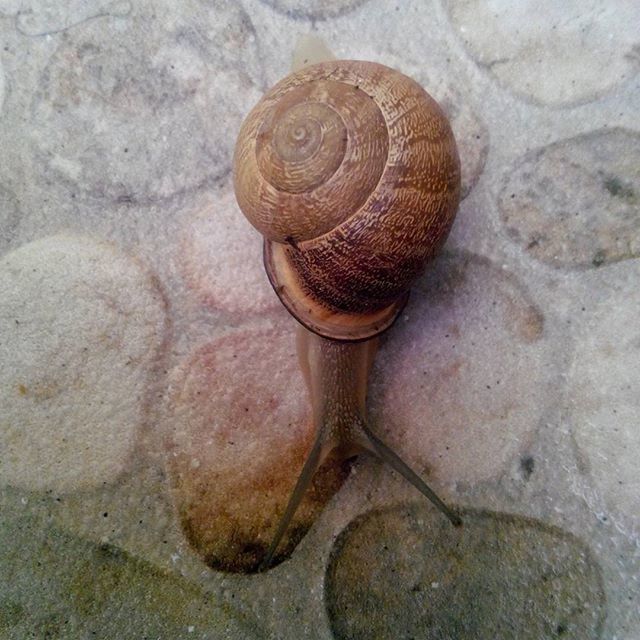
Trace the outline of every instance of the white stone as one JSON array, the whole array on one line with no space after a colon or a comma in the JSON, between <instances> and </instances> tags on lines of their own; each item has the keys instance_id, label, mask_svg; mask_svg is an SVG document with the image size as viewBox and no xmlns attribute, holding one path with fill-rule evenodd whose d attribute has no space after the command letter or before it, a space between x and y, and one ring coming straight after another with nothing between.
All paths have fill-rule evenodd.
<instances>
[{"instance_id":1,"label":"white stone","mask_svg":"<svg viewBox=\"0 0 640 640\"><path fill-rule=\"evenodd\" d=\"M136 431L144 417L145 392L150 368L161 336L164 312L160 295L139 263L108 245L83 236L58 235L31 242L6 255L0 262L0 407L0 483L29 489L67 492L111 482L124 470L134 447Z\"/></svg>"},{"instance_id":2,"label":"white stone","mask_svg":"<svg viewBox=\"0 0 640 640\"><path fill-rule=\"evenodd\" d=\"M633 51L637 48L638 25L640 25L640 5L636 2L611 2L599 0L586 4L580 0L557 2L553 0L530 0L515 2L504 0L489 2L482 0L457 0L449 4L450 15L460 32L465 43L478 63L487 68L502 82L518 93L535 101L556 105L588 101L602 94L636 73Z\"/></svg>"}]
</instances>

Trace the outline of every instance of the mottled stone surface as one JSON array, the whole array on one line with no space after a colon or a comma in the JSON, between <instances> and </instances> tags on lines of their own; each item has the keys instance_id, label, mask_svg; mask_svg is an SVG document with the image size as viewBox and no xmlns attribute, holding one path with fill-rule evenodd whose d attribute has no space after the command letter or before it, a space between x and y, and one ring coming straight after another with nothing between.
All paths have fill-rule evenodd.
<instances>
[{"instance_id":1,"label":"mottled stone surface","mask_svg":"<svg viewBox=\"0 0 640 640\"><path fill-rule=\"evenodd\" d=\"M85 22L66 33L45 68L31 107L35 146L34 155L42 165L43 175L66 182L71 191L119 202L147 202L165 198L203 186L229 171L234 140L225 134L240 125L240 116L260 95L250 74L251 64L249 60L244 68L232 62L217 48L228 34L218 26L237 32L235 46L248 58L253 54L246 16L230 5L214 19L212 31L199 31L199 25L212 19L199 5L188 4L171 29L160 12L154 21L146 11L118 18L113 31L104 29L105 16ZM145 122L153 122L153 127L145 132Z\"/></svg>"},{"instance_id":2,"label":"mottled stone surface","mask_svg":"<svg viewBox=\"0 0 640 640\"><path fill-rule=\"evenodd\" d=\"M260 260L255 258L261 255L263 242L262 238L241 213L232 192L227 191L214 201L209 199L190 215L185 216L179 252L177 258L178 266L188 288L192 291L197 303L209 308L226 312L245 319L252 314L258 314L278 308L280 304L273 291ZM233 286L229 286L228 273L234 273ZM238 291L242 291L244 295L239 297Z\"/></svg>"},{"instance_id":3,"label":"mottled stone surface","mask_svg":"<svg viewBox=\"0 0 640 640\"><path fill-rule=\"evenodd\" d=\"M0 571L4 578L0 586L0 634L8 640L21 640L25 638L97 638L108 640L119 637L151 638L200 639L213 638L257 638L251 623L224 610L216 597L177 575L157 568L107 543L94 544L50 526L46 527L35 518L4 514L0 537Z\"/></svg>"},{"instance_id":4,"label":"mottled stone surface","mask_svg":"<svg viewBox=\"0 0 640 640\"><path fill-rule=\"evenodd\" d=\"M12 243L15 238L20 221L21 216L18 202L14 194L0 185L0 248L5 251L11 247Z\"/></svg>"},{"instance_id":5,"label":"mottled stone surface","mask_svg":"<svg viewBox=\"0 0 640 640\"><path fill-rule=\"evenodd\" d=\"M500 200L502 218L508 235L525 251L537 259L553 266L576 267L599 267L605 264L638 257L640 251L640 134L629 130L615 129L595 132L556 143L526 155L506 177Z\"/></svg>"},{"instance_id":6,"label":"mottled stone surface","mask_svg":"<svg viewBox=\"0 0 640 640\"><path fill-rule=\"evenodd\" d=\"M374 622L380 637L423 637L425 627L446 637L635 639L640 629L638 331L639 135L638 4L633 2L529 2L458 0L353 0L306 2L299 0L69 0L0 0L0 575L0 637L314 638L371 636ZM237 213L230 171L238 126L260 95L291 69L318 54L381 62L414 77L448 113L460 150L464 198L443 255L419 280L397 325L382 338L369 393L370 423L449 504L465 513L465 527L454 532L399 475L366 455L353 462L347 479L332 465L301 511L275 568L262 574L236 575L219 569L252 569L274 529L312 439L307 398L294 353L294 326L263 276L261 239ZM380 589L362 587L374 573Z\"/></svg>"},{"instance_id":7,"label":"mottled stone surface","mask_svg":"<svg viewBox=\"0 0 640 640\"><path fill-rule=\"evenodd\" d=\"M354 521L337 539L327 570L325 600L334 637L339 639L380 638L406 638L478 640L505 638L540 640L544 638L572 638L583 640L599 638L605 616L605 599L600 571L588 547L579 539L536 520L492 512L468 511L463 513L464 527L454 528L423 506L409 505L370 513Z\"/></svg>"},{"instance_id":8,"label":"mottled stone surface","mask_svg":"<svg viewBox=\"0 0 640 640\"><path fill-rule=\"evenodd\" d=\"M94 3L87 3L83 0L72 0L66 3L41 5L37 2L23 2L15 6L15 19L16 31L25 36L35 37L49 35L61 32L85 22L104 17L126 17L132 12L132 3L127 0L104 0Z\"/></svg>"},{"instance_id":9,"label":"mottled stone surface","mask_svg":"<svg viewBox=\"0 0 640 640\"><path fill-rule=\"evenodd\" d=\"M3 67L0 60L0 119L2 116L2 111L4 103L5 89L5 79Z\"/></svg>"},{"instance_id":10,"label":"mottled stone surface","mask_svg":"<svg viewBox=\"0 0 640 640\"><path fill-rule=\"evenodd\" d=\"M567 408L573 436L578 450L579 462L594 481L599 496L590 498L594 507L604 499L603 516L612 518L617 525L625 530L637 530L640 525L640 482L637 453L640 443L640 431L637 418L640 407L640 397L636 388L637 374L640 369L640 300L637 294L640 277L640 270L636 263L628 275L618 270L608 274L596 285L605 293L597 299L584 299L584 325L576 337L576 344L570 374Z\"/></svg>"}]
</instances>

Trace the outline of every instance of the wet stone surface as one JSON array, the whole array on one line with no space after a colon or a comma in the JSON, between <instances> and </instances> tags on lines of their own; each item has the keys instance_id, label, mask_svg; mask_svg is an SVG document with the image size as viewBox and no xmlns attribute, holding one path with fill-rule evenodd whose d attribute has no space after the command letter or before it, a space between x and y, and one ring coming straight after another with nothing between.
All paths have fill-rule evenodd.
<instances>
[{"instance_id":1,"label":"wet stone surface","mask_svg":"<svg viewBox=\"0 0 640 640\"><path fill-rule=\"evenodd\" d=\"M244 623L237 614L231 614L216 602L216 598L180 576L163 571L109 544L93 544L49 526L45 528L35 517L8 517L5 512L0 530L0 576L0 635L7 640L23 640L27 638L93 638L105 640L116 638L171 638L177 640L236 637L255 638L250 623Z\"/></svg>"},{"instance_id":2,"label":"wet stone surface","mask_svg":"<svg viewBox=\"0 0 640 640\"><path fill-rule=\"evenodd\" d=\"M456 639L460 640L571 639L587 640L599 638L605 614L605 600L600 570L590 550L579 538L533 519L484 511L463 511L463 527L453 529L446 520L429 508L411 504L368 513L352 522L336 540L325 577L325 602L333 634L337 639L388 638Z\"/></svg>"},{"instance_id":3,"label":"wet stone surface","mask_svg":"<svg viewBox=\"0 0 640 640\"><path fill-rule=\"evenodd\" d=\"M171 373L171 395L166 423L167 466L182 527L189 542L211 567L227 571L255 571L266 552L313 441L314 435L306 391L298 368L293 327L283 330L266 327L236 331L200 347ZM286 534L276 561L288 556L346 477L347 466L330 459L315 476L313 485L300 506Z\"/></svg>"},{"instance_id":4,"label":"wet stone surface","mask_svg":"<svg viewBox=\"0 0 640 640\"><path fill-rule=\"evenodd\" d=\"M597 132L558 142L525 156L507 176L500 196L501 217L508 236L531 256L555 267L599 267L606 264L640 256L640 134L628 130L616 129Z\"/></svg>"}]
</instances>

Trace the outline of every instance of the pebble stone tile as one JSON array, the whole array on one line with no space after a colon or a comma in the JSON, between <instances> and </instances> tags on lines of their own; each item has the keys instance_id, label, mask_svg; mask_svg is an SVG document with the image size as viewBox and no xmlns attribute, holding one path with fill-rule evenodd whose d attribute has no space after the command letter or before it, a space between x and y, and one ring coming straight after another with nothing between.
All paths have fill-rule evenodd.
<instances>
[{"instance_id":1,"label":"pebble stone tile","mask_svg":"<svg viewBox=\"0 0 640 640\"><path fill-rule=\"evenodd\" d=\"M301 19L320 20L324 20L346 13L364 4L368 1L366 0L263 0L262 1L268 6L288 16Z\"/></svg>"},{"instance_id":2,"label":"pebble stone tile","mask_svg":"<svg viewBox=\"0 0 640 640\"><path fill-rule=\"evenodd\" d=\"M636 426L640 399L634 384L635 374L640 368L640 326L637 321L640 311L640 300L636 294L640 275L638 264L625 273L619 268L608 274L604 273L602 281L598 283L604 294L600 299L585 301L587 318L576 339L576 347L571 367L571 384L568 390L567 408L572 432L578 451L578 459L593 480L595 489L605 501L608 509L617 513L616 524L629 531L637 531L640 526L640 480L638 476L636 451L640 445L640 432Z\"/></svg>"},{"instance_id":3,"label":"pebble stone tile","mask_svg":"<svg viewBox=\"0 0 640 640\"><path fill-rule=\"evenodd\" d=\"M639 204L640 4L623 0L561 3L460 0L156 0L0 1L0 576L0 636L18 640L28 637L165 638L562 638L634 640L640 636L638 419ZM239 124L263 92L296 65L328 55L381 62L413 76L443 105L459 143L464 197L445 250L419 279L397 324L383 337L371 378L368 403L371 425L464 519L456 530L394 473L365 455L348 465L329 459L297 516L272 569L255 572L313 439L308 398L295 355L295 326L263 276L261 239L241 217L233 195L232 156Z\"/></svg>"},{"instance_id":4,"label":"pebble stone tile","mask_svg":"<svg viewBox=\"0 0 640 640\"><path fill-rule=\"evenodd\" d=\"M4 252L10 248L17 233L21 216L19 204L14 194L0 185L0 246Z\"/></svg>"},{"instance_id":5,"label":"pebble stone tile","mask_svg":"<svg viewBox=\"0 0 640 640\"><path fill-rule=\"evenodd\" d=\"M5 77L4 70L2 64L0 64L0 119L2 116L2 111L4 103L5 91Z\"/></svg>"},{"instance_id":6,"label":"pebble stone tile","mask_svg":"<svg viewBox=\"0 0 640 640\"><path fill-rule=\"evenodd\" d=\"M142 12L113 19L119 28L113 31L104 29L104 18L87 20L72 29L65 30L59 46L46 65L31 106L35 158L39 159L43 176L66 183L70 190L96 199L111 199L117 202L153 202L204 186L229 171L234 142L226 131L238 129L241 114L261 95L246 69L219 53L216 40L223 40L224 33L200 31L198 27L208 14L194 10L187 3L184 14L171 16L170 11L162 11L152 20ZM241 33L245 27L244 16L231 9L209 19ZM252 50L240 37L235 45L245 56L250 57ZM145 131L144 122L154 121L153 130ZM165 28L169 19L177 20L172 29Z\"/></svg>"},{"instance_id":7,"label":"pebble stone tile","mask_svg":"<svg viewBox=\"0 0 640 640\"><path fill-rule=\"evenodd\" d=\"M379 356L372 386L371 411L373 420L398 449L408 442L421 443L407 454L417 467L429 466L431 476L446 481L477 482L501 475L512 458L530 442L546 411L553 378L550 374L557 359L545 339L545 317L519 280L486 260L472 254L445 254L413 292L413 297L398 325L391 330ZM502 351L499 368L489 355L498 343Z\"/></svg>"},{"instance_id":8,"label":"pebble stone tile","mask_svg":"<svg viewBox=\"0 0 640 640\"><path fill-rule=\"evenodd\" d=\"M547 636L588 640L600 637L605 613L605 600L599 567L588 547L578 538L535 520L487 511L466 511L464 528L455 529L422 505L409 504L380 511L372 511L354 521L339 535L327 568L325 599L333 634L340 639L418 637L427 639L456 638L463 640L485 640L508 637L536 640Z\"/></svg>"},{"instance_id":9,"label":"pebble stone tile","mask_svg":"<svg viewBox=\"0 0 640 640\"><path fill-rule=\"evenodd\" d=\"M580 0L571 0L560 5L551 0L496 5L478 0L450 0L447 4L454 27L476 61L508 87L528 99L545 104L558 105L589 101L600 97L637 74L640 60L637 39L637 25L640 20L640 6L631 2L592 2L585 6Z\"/></svg>"},{"instance_id":10,"label":"pebble stone tile","mask_svg":"<svg viewBox=\"0 0 640 640\"><path fill-rule=\"evenodd\" d=\"M144 393L162 337L164 310L161 297L149 276L133 259L90 237L57 235L26 244L0 259L0 323L3 339L0 345L0 405L4 408L0 420L0 445L2 452L0 483L38 491L71 492L114 482L132 461L137 431L144 417Z\"/></svg>"},{"instance_id":11,"label":"pebble stone tile","mask_svg":"<svg viewBox=\"0 0 640 640\"><path fill-rule=\"evenodd\" d=\"M640 256L640 227L638 223L638 207L640 203L640 136L633 131L622 129L598 131L556 143L530 153L520 160L507 177L500 199L502 219L509 235L522 249L538 259L554 266L590 268Z\"/></svg>"},{"instance_id":12,"label":"pebble stone tile","mask_svg":"<svg viewBox=\"0 0 640 640\"><path fill-rule=\"evenodd\" d=\"M313 431L307 397L298 368L293 331L261 326L251 329L234 331L200 347L172 372L170 401L167 418L168 472L173 485L175 504L188 540L211 567L247 572L257 567L277 525L277 515L284 511L289 491L294 485L313 442ZM282 547L290 552L345 477L343 466L336 462L324 466L296 515Z\"/></svg>"}]
</instances>

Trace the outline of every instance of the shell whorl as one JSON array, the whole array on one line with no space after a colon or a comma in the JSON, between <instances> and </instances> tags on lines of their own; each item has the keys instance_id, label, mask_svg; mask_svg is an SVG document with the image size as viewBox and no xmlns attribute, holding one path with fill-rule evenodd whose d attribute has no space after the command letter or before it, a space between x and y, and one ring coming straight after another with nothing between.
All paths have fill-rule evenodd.
<instances>
[{"instance_id":1,"label":"shell whorl","mask_svg":"<svg viewBox=\"0 0 640 640\"><path fill-rule=\"evenodd\" d=\"M333 61L310 66L285 78L263 97L242 124L234 160L234 178L237 201L245 216L265 237L265 261L271 282L287 308L312 331L339 339L362 339L380 332L394 320L413 280L446 239L459 201L460 171L456 146L448 121L434 100L413 79L380 64L355 61Z\"/></svg>"}]
</instances>

